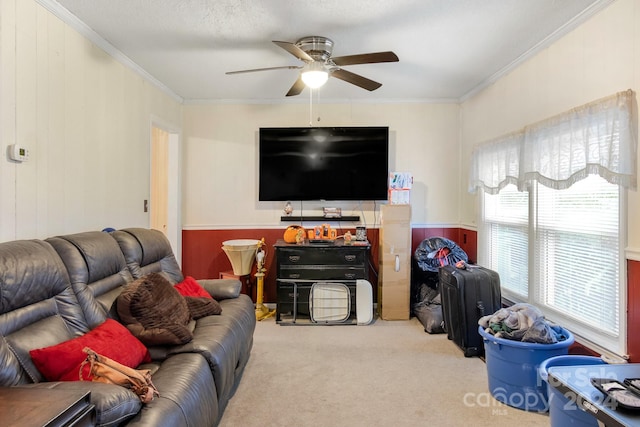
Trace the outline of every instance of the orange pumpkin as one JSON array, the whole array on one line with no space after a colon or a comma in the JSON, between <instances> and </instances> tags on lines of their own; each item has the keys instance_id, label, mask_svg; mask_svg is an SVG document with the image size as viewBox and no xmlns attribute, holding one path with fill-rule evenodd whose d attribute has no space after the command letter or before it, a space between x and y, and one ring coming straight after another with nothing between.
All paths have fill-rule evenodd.
<instances>
[{"instance_id":1,"label":"orange pumpkin","mask_svg":"<svg viewBox=\"0 0 640 427\"><path fill-rule=\"evenodd\" d=\"M301 240L304 240L307 234L305 229L301 226L295 225L291 225L287 227L284 233L284 241L287 243L296 243ZM297 238L298 235L302 236Z\"/></svg>"}]
</instances>

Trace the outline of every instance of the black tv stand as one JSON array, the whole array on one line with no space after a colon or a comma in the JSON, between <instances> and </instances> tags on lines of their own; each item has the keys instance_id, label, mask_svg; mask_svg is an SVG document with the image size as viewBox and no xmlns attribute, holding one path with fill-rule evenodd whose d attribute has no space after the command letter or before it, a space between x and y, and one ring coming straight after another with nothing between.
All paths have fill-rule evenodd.
<instances>
[{"instance_id":1,"label":"black tv stand","mask_svg":"<svg viewBox=\"0 0 640 427\"><path fill-rule=\"evenodd\" d=\"M350 216L330 217L326 217L321 215L319 216L281 216L281 222L290 222L313 221L323 221L327 222L334 221L351 221L355 222L360 220L360 216Z\"/></svg>"},{"instance_id":2,"label":"black tv stand","mask_svg":"<svg viewBox=\"0 0 640 427\"><path fill-rule=\"evenodd\" d=\"M343 283L351 290L351 312L349 318L344 324L357 324L356 311L357 304L356 297L356 284L358 279L368 280L369 273L368 264L370 245L367 241L365 245L345 245L342 240L338 240L331 244L311 244L307 242L300 244L288 244L279 239L274 246L276 257L276 284L277 296L276 323L283 325L325 325L327 322L316 322L311 321L309 296L314 283Z\"/></svg>"}]
</instances>

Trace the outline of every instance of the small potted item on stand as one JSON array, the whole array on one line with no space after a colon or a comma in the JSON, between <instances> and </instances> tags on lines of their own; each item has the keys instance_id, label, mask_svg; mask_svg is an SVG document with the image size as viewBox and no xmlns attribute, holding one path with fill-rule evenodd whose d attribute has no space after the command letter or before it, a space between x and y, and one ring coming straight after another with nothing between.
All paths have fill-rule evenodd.
<instances>
[{"instance_id":1,"label":"small potted item on stand","mask_svg":"<svg viewBox=\"0 0 640 427\"><path fill-rule=\"evenodd\" d=\"M291 225L285 230L283 238L286 243L295 243L299 244L303 243L306 235L306 230L301 226L295 225Z\"/></svg>"},{"instance_id":2,"label":"small potted item on stand","mask_svg":"<svg viewBox=\"0 0 640 427\"><path fill-rule=\"evenodd\" d=\"M352 236L350 232L348 230L344 235L344 242L346 245L350 245L352 240Z\"/></svg>"}]
</instances>

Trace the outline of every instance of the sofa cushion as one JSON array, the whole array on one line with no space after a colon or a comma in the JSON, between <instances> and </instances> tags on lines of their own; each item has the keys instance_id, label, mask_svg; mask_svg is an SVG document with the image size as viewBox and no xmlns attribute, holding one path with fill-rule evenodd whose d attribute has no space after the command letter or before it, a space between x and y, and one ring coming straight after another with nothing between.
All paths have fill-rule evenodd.
<instances>
[{"instance_id":1,"label":"sofa cushion","mask_svg":"<svg viewBox=\"0 0 640 427\"><path fill-rule=\"evenodd\" d=\"M99 231L90 231L48 238L46 241L51 244L62 259L69 273L72 285L89 325L94 328L109 317L117 318L110 309L115 309L114 302L124 286L133 280L119 245L109 234Z\"/></svg>"},{"instance_id":2,"label":"sofa cushion","mask_svg":"<svg viewBox=\"0 0 640 427\"><path fill-rule=\"evenodd\" d=\"M82 349L88 347L101 354L131 368L136 368L141 362L150 362L150 356L146 347L123 326L114 320L108 318L106 321L89 332L81 336L49 347L34 349L29 352L34 364L43 376L49 381L78 381L80 367L86 356ZM83 372L83 378L89 378L89 365L85 365Z\"/></svg>"},{"instance_id":3,"label":"sofa cushion","mask_svg":"<svg viewBox=\"0 0 640 427\"><path fill-rule=\"evenodd\" d=\"M192 340L193 336L188 326L191 320L191 316L186 301L168 280L160 273L151 273L136 280L127 285L117 299L117 310L121 321L139 340L148 345L177 344L183 344Z\"/></svg>"},{"instance_id":4,"label":"sofa cushion","mask_svg":"<svg viewBox=\"0 0 640 427\"><path fill-rule=\"evenodd\" d=\"M173 252L170 242L164 234L159 230L139 228L127 228L112 232L111 235L118 243L124 255L128 267L132 275L136 279L141 278L148 274L153 273L162 272L167 275L173 284L181 282L184 278Z\"/></svg>"},{"instance_id":5,"label":"sofa cushion","mask_svg":"<svg viewBox=\"0 0 640 427\"><path fill-rule=\"evenodd\" d=\"M175 289L182 295L186 297L187 296L196 297L213 298L194 278L190 276L186 276L183 281L175 285Z\"/></svg>"}]
</instances>

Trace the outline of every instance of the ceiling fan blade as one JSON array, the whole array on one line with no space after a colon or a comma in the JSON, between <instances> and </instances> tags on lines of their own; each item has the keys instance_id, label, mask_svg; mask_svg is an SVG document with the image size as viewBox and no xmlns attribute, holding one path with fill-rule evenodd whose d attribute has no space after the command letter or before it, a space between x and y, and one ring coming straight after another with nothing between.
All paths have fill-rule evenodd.
<instances>
[{"instance_id":1,"label":"ceiling fan blade","mask_svg":"<svg viewBox=\"0 0 640 427\"><path fill-rule=\"evenodd\" d=\"M296 81L287 93L286 96L295 96L300 94L305 87L305 84L302 80L300 76Z\"/></svg>"},{"instance_id":2,"label":"ceiling fan blade","mask_svg":"<svg viewBox=\"0 0 640 427\"><path fill-rule=\"evenodd\" d=\"M369 79L354 73L342 69L338 69L331 72L331 76L342 80L360 87L365 89L371 91L375 90L382 86L382 84Z\"/></svg>"},{"instance_id":3,"label":"ceiling fan blade","mask_svg":"<svg viewBox=\"0 0 640 427\"><path fill-rule=\"evenodd\" d=\"M313 62L314 60L312 57L293 43L289 42L277 41L272 41L277 45L285 50L290 53L297 58L305 62Z\"/></svg>"},{"instance_id":4,"label":"ceiling fan blade","mask_svg":"<svg viewBox=\"0 0 640 427\"><path fill-rule=\"evenodd\" d=\"M299 69L303 67L295 66L279 66L277 67L272 67L262 68L252 69L233 71L227 72L224 74L231 75L233 74L248 73L252 72L265 71L283 69Z\"/></svg>"},{"instance_id":5,"label":"ceiling fan blade","mask_svg":"<svg viewBox=\"0 0 640 427\"><path fill-rule=\"evenodd\" d=\"M351 55L347 56L333 57L331 59L336 65L341 66L353 65L362 64L372 63L393 62L398 62L399 60L396 54L390 51L380 52L364 54Z\"/></svg>"}]
</instances>

